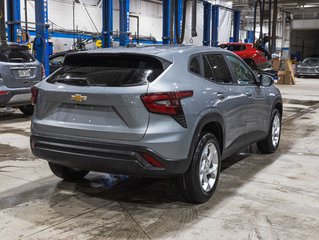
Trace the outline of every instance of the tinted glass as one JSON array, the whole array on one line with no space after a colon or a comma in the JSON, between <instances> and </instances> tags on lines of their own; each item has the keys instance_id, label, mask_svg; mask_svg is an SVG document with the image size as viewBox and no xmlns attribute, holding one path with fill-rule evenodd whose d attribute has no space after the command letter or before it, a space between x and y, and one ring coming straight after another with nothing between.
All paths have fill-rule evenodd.
<instances>
[{"instance_id":1,"label":"tinted glass","mask_svg":"<svg viewBox=\"0 0 319 240\"><path fill-rule=\"evenodd\" d=\"M65 57L65 55L63 55L55 57L50 60L50 64L55 65L62 65L64 61Z\"/></svg>"},{"instance_id":2,"label":"tinted glass","mask_svg":"<svg viewBox=\"0 0 319 240\"><path fill-rule=\"evenodd\" d=\"M4 49L0 49L0 61L3 62L15 62L19 63L34 62L35 60L35 59L30 53L27 49L24 48L11 47Z\"/></svg>"},{"instance_id":3,"label":"tinted glass","mask_svg":"<svg viewBox=\"0 0 319 240\"><path fill-rule=\"evenodd\" d=\"M227 55L227 59L229 60L231 66L236 80L238 84L242 85L253 84L255 83L255 79L253 74L251 70L247 67L237 58L233 56L229 55Z\"/></svg>"},{"instance_id":4,"label":"tinted glass","mask_svg":"<svg viewBox=\"0 0 319 240\"><path fill-rule=\"evenodd\" d=\"M232 51L242 51L246 49L247 48L243 45L228 45L227 50Z\"/></svg>"},{"instance_id":5,"label":"tinted glass","mask_svg":"<svg viewBox=\"0 0 319 240\"><path fill-rule=\"evenodd\" d=\"M200 63L199 58L200 60L199 56L195 56L197 57L193 57L190 62L190 71L197 74L200 74Z\"/></svg>"},{"instance_id":6,"label":"tinted glass","mask_svg":"<svg viewBox=\"0 0 319 240\"><path fill-rule=\"evenodd\" d=\"M302 63L304 64L313 65L319 65L319 58L309 58L305 59Z\"/></svg>"},{"instance_id":7,"label":"tinted glass","mask_svg":"<svg viewBox=\"0 0 319 240\"><path fill-rule=\"evenodd\" d=\"M73 54L66 57L62 68L61 68L47 80L50 83L62 83L71 85L94 86L106 86L111 87L143 85L156 79L165 69L170 63L167 61L153 57L144 55L128 54Z\"/></svg>"},{"instance_id":8,"label":"tinted glass","mask_svg":"<svg viewBox=\"0 0 319 240\"><path fill-rule=\"evenodd\" d=\"M205 78L207 78L211 80L214 80L214 76L212 70L208 61L206 57L204 56L203 55L204 70L204 74Z\"/></svg>"},{"instance_id":9,"label":"tinted glass","mask_svg":"<svg viewBox=\"0 0 319 240\"><path fill-rule=\"evenodd\" d=\"M228 68L228 66L222 54L208 54L204 56L204 65L206 69L205 70L205 77L211 79L216 82L221 83L232 83L232 79L231 74ZM206 68L209 67L209 69Z\"/></svg>"}]
</instances>

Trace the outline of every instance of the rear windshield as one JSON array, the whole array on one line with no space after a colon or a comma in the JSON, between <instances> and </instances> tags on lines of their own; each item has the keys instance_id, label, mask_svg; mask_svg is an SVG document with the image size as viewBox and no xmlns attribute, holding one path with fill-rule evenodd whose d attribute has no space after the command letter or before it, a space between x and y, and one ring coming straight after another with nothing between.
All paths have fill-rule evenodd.
<instances>
[{"instance_id":1,"label":"rear windshield","mask_svg":"<svg viewBox=\"0 0 319 240\"><path fill-rule=\"evenodd\" d=\"M165 60L155 57L147 55L127 54L93 54L86 53L82 54L72 54L67 56L62 67L46 81L50 83L62 83L71 85L88 86L109 86L107 87L133 86L146 84L155 80L171 63Z\"/></svg>"},{"instance_id":2,"label":"rear windshield","mask_svg":"<svg viewBox=\"0 0 319 240\"><path fill-rule=\"evenodd\" d=\"M35 60L35 59L32 55L26 48L9 47L7 48L1 48L0 51L0 62L8 62L21 63L34 62Z\"/></svg>"},{"instance_id":3,"label":"rear windshield","mask_svg":"<svg viewBox=\"0 0 319 240\"><path fill-rule=\"evenodd\" d=\"M238 44L230 45L232 44L228 45L224 44L225 45L220 45L221 48L226 49L230 51L242 51L246 49L246 47L247 46Z\"/></svg>"}]
</instances>

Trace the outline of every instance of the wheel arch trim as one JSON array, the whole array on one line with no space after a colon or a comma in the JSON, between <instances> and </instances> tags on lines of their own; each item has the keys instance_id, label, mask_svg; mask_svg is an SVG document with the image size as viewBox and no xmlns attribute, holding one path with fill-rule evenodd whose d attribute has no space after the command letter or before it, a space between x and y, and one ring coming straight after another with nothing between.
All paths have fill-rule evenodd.
<instances>
[{"instance_id":1,"label":"wheel arch trim","mask_svg":"<svg viewBox=\"0 0 319 240\"><path fill-rule=\"evenodd\" d=\"M188 169L191 163L193 154L196 148L197 143L204 128L206 126L211 123L215 123L219 124L221 128L222 139L222 147L220 148L221 154L222 155L224 149L225 143L224 133L225 129L223 117L222 117L221 113L217 112L212 112L211 111L204 113L200 114L200 119L196 125L196 127L194 131L189 151L187 157L188 164L187 169Z\"/></svg>"}]
</instances>

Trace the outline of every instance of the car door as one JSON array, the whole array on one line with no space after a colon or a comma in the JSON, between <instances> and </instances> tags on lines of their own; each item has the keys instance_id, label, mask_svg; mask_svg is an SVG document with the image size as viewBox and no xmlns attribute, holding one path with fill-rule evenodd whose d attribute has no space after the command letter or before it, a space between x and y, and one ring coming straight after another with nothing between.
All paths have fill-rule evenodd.
<instances>
[{"instance_id":1,"label":"car door","mask_svg":"<svg viewBox=\"0 0 319 240\"><path fill-rule=\"evenodd\" d=\"M246 124L245 116L246 108L248 101L247 97L243 94L234 82L230 71L223 54L221 53L208 53L203 55L204 77L207 79L208 91L211 97L211 106L218 109L222 113L225 127L225 149L229 148L237 142L242 142L242 138L245 134L246 128L245 124Z\"/></svg>"},{"instance_id":2,"label":"car door","mask_svg":"<svg viewBox=\"0 0 319 240\"><path fill-rule=\"evenodd\" d=\"M267 130L269 118L269 107L266 103L266 93L265 95L266 88L258 86L256 80L256 76L252 71L242 60L235 56L226 54L226 57L232 69L234 78L238 86L239 90L244 94L247 99L246 115L246 133L249 138L253 141L255 139L260 139L261 135L262 137Z\"/></svg>"}]
</instances>

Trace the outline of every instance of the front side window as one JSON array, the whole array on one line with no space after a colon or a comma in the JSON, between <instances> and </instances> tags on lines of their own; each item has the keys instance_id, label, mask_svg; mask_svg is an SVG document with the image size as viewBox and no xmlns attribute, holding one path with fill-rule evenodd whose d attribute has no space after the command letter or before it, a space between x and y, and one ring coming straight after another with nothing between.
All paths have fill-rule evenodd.
<instances>
[{"instance_id":1,"label":"front side window","mask_svg":"<svg viewBox=\"0 0 319 240\"><path fill-rule=\"evenodd\" d=\"M253 74L251 70L242 63L239 59L234 56L228 55L226 55L229 62L231 66L232 70L234 74L235 80L239 85L246 85L253 84L255 83L255 79Z\"/></svg>"},{"instance_id":2,"label":"front side window","mask_svg":"<svg viewBox=\"0 0 319 240\"><path fill-rule=\"evenodd\" d=\"M205 77L215 82L224 84L228 84L233 82L232 79L228 66L222 54L207 54L203 56L203 58L205 71Z\"/></svg>"}]
</instances>

